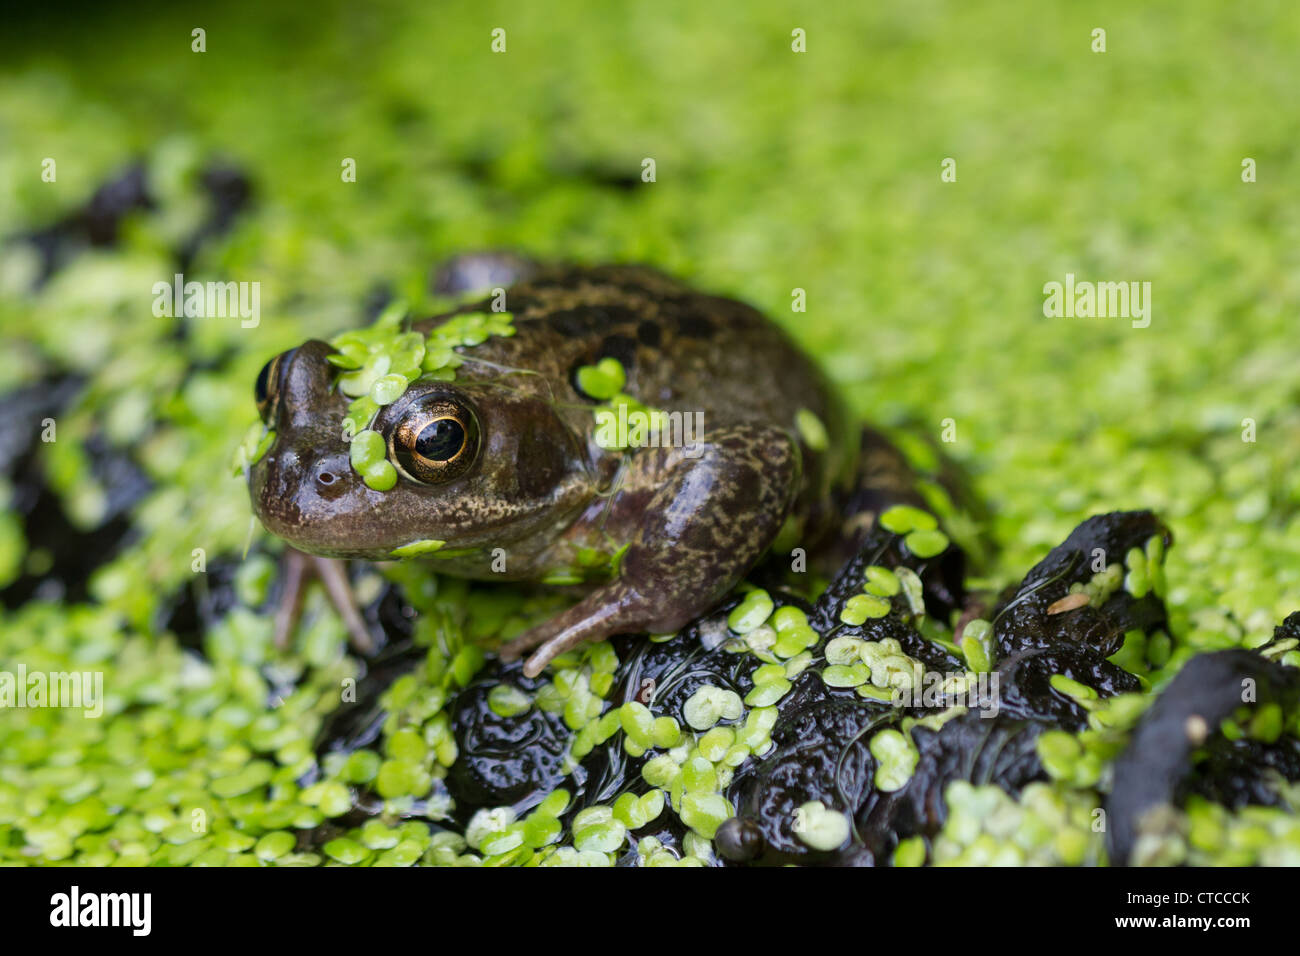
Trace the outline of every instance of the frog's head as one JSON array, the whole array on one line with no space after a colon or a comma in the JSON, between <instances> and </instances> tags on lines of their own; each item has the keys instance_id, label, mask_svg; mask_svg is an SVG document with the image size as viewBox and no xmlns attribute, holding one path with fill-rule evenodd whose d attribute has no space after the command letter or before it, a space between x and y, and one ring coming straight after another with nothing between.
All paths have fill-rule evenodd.
<instances>
[{"instance_id":1,"label":"frog's head","mask_svg":"<svg viewBox=\"0 0 1300 956\"><path fill-rule=\"evenodd\" d=\"M544 398L494 383L416 381L394 402L383 407L370 428L382 438L382 453L396 470L397 482L385 491L369 487L353 466L344 421L350 401L336 387L337 370L326 360L333 350L323 341L310 341L269 361L259 376L255 392L264 423L276 432L274 442L249 472L253 510L266 528L302 551L328 556L383 559L412 542L440 541L447 550L487 550L513 542L557 533L590 499L593 487L583 460L583 444ZM378 439L366 439L378 450Z\"/></svg>"}]
</instances>

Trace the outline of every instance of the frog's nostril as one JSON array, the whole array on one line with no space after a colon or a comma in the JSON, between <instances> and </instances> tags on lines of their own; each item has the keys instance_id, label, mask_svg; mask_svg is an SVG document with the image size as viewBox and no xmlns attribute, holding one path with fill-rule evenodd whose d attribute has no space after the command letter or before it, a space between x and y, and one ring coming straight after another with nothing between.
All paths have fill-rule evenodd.
<instances>
[{"instance_id":1,"label":"frog's nostril","mask_svg":"<svg viewBox=\"0 0 1300 956\"><path fill-rule=\"evenodd\" d=\"M336 461L324 462L317 466L315 477L316 490L322 497L331 498L337 497L345 491L347 485L346 474L343 467Z\"/></svg>"}]
</instances>

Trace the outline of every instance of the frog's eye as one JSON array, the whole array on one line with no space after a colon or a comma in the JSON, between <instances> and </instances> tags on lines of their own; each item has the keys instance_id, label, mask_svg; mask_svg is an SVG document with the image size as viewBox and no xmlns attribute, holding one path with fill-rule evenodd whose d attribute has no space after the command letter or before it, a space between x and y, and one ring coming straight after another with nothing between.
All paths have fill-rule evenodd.
<instances>
[{"instance_id":1,"label":"frog's eye","mask_svg":"<svg viewBox=\"0 0 1300 956\"><path fill-rule=\"evenodd\" d=\"M260 416L268 426L273 425L275 414L277 410L279 393L278 382L279 373L285 353L281 353L272 358L262 368L255 383L255 399Z\"/></svg>"},{"instance_id":2,"label":"frog's eye","mask_svg":"<svg viewBox=\"0 0 1300 956\"><path fill-rule=\"evenodd\" d=\"M392 460L403 473L414 480L424 483L437 483L450 480L462 474L473 464L479 446L479 433L476 418L466 406L440 397L413 403L390 433L389 446Z\"/></svg>"}]
</instances>

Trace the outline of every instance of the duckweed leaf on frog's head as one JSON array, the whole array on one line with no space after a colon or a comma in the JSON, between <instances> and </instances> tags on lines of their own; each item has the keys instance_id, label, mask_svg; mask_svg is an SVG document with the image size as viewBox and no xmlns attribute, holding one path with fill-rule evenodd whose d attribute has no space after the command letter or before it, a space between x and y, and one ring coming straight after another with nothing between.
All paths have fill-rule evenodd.
<instances>
[{"instance_id":1,"label":"duckweed leaf on frog's head","mask_svg":"<svg viewBox=\"0 0 1300 956\"><path fill-rule=\"evenodd\" d=\"M390 304L370 327L337 335L330 343L337 351L328 360L342 370L338 378L339 391L353 399L344 418L344 433L353 441L351 464L371 489L385 491L396 485L397 471L391 464L379 462L369 447L358 455L355 443L363 437L380 408L398 401L412 383L424 377L450 382L465 359L454 350L479 345L493 335L514 336L513 315L508 312L475 312L456 314L425 335L405 330L408 309L404 301Z\"/></svg>"}]
</instances>

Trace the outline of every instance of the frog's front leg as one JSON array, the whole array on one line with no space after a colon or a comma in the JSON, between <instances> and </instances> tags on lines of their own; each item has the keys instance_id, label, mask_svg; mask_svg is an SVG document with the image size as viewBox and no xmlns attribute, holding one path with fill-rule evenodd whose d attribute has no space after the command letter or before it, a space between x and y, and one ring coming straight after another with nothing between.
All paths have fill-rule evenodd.
<instances>
[{"instance_id":1,"label":"frog's front leg","mask_svg":"<svg viewBox=\"0 0 1300 956\"><path fill-rule=\"evenodd\" d=\"M535 647L523 670L534 677L556 656L578 645L623 633L667 633L676 631L714 606L742 578L774 540L795 498L800 476L800 450L790 433L772 426L742 422L714 430L692 448L641 448L629 465L623 490L617 491L606 530L626 528L630 533L618 576L557 617L522 634L501 648L501 657L510 660Z\"/></svg>"}]
</instances>

